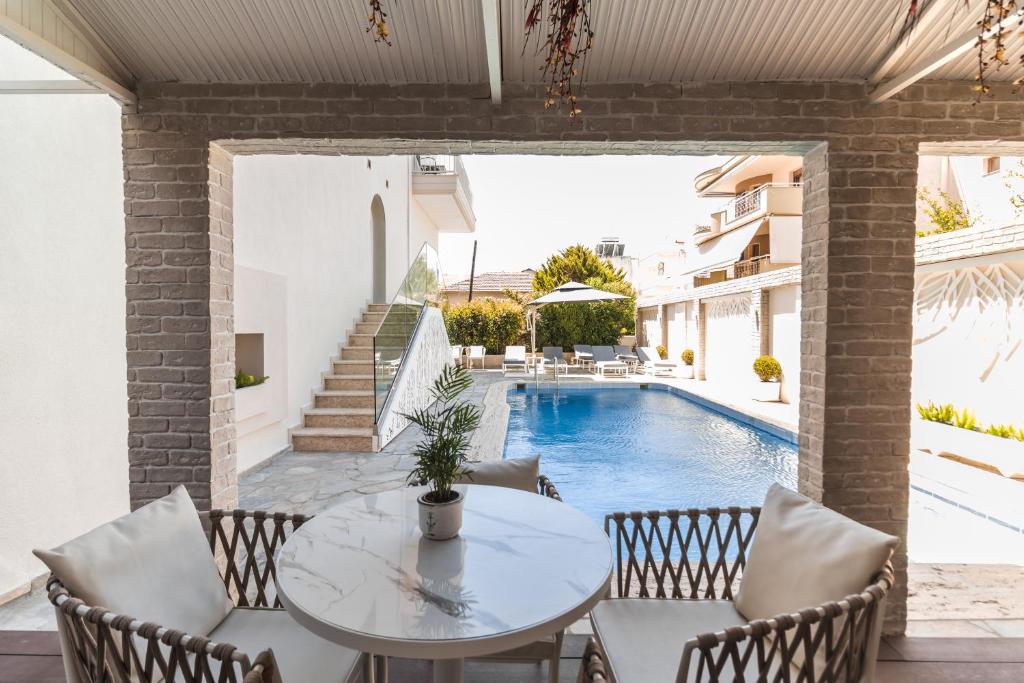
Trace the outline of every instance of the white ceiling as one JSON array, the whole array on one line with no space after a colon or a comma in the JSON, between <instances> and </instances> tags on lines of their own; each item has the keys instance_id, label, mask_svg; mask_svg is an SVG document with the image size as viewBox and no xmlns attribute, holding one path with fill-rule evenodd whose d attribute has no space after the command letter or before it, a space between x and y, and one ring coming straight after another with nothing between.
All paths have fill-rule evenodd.
<instances>
[{"instance_id":1,"label":"white ceiling","mask_svg":"<svg viewBox=\"0 0 1024 683\"><path fill-rule=\"evenodd\" d=\"M523 0L386 0L393 47L374 42L367 30L367 0L0 0L0 34L11 37L69 72L129 102L137 81L222 82L324 82L366 84L441 83L499 83L499 73L489 74L484 5L495 3L500 47L500 81L507 83L541 83L541 59L535 43L525 45ZM866 81L889 80L894 92L920 77L970 81L977 67L973 49L932 70L920 70L917 64L957 38L968 46L986 0L921 0L923 15L905 50L894 51L908 0L592 0L592 26L596 36L584 70L587 83L818 80ZM1011 65L990 75L992 81L1015 79L1023 74L1024 37L1015 26L1009 44Z\"/></svg>"}]
</instances>

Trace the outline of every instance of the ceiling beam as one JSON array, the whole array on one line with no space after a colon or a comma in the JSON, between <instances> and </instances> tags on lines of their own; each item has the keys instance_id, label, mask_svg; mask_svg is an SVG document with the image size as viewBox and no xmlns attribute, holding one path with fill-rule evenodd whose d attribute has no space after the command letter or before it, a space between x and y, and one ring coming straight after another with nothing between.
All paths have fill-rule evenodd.
<instances>
[{"instance_id":1,"label":"ceiling beam","mask_svg":"<svg viewBox=\"0 0 1024 683\"><path fill-rule=\"evenodd\" d=\"M492 104L501 104L502 67L501 44L500 13L499 0L481 0L484 29L485 47Z\"/></svg>"},{"instance_id":2,"label":"ceiling beam","mask_svg":"<svg viewBox=\"0 0 1024 683\"><path fill-rule=\"evenodd\" d=\"M120 79L98 55L87 63L88 56L84 54L74 54L22 22L12 10L14 3L7 3L7 10L0 10L0 34L8 38L79 79L86 82L107 93L123 104L134 105L136 96L127 83ZM75 36L69 37L89 44L93 53L99 52L89 42L88 37L75 30Z\"/></svg>"},{"instance_id":3,"label":"ceiling beam","mask_svg":"<svg viewBox=\"0 0 1024 683\"><path fill-rule=\"evenodd\" d=\"M65 80L30 80L0 81L0 95L9 94L106 94L101 90L89 83L75 79L67 79Z\"/></svg>"},{"instance_id":4,"label":"ceiling beam","mask_svg":"<svg viewBox=\"0 0 1024 683\"><path fill-rule=\"evenodd\" d=\"M869 95L870 102L878 103L888 99L976 47L979 39L978 29L973 27L916 62L908 68L876 86ZM1024 17L1024 6L982 34L986 40L1009 28Z\"/></svg>"},{"instance_id":5,"label":"ceiling beam","mask_svg":"<svg viewBox=\"0 0 1024 683\"><path fill-rule=\"evenodd\" d=\"M927 33L940 18L944 14L943 10L948 8L950 0L922 0L922 5L917 19L912 29L908 30L890 49L874 69L868 80L873 83L877 83L885 79L896 65L905 55L910 47L922 33ZM951 0L960 4L962 0Z\"/></svg>"}]
</instances>

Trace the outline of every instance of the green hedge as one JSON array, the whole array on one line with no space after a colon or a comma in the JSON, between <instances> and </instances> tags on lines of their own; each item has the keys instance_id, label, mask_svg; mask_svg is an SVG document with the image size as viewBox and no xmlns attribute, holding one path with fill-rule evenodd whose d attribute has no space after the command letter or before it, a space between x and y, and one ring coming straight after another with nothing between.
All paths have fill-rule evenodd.
<instances>
[{"instance_id":1,"label":"green hedge","mask_svg":"<svg viewBox=\"0 0 1024 683\"><path fill-rule=\"evenodd\" d=\"M504 353L505 346L518 344L522 340L525 321L523 307L513 302L484 299L443 308L443 315L449 337L450 343L464 346L481 345L486 346L488 354Z\"/></svg>"}]
</instances>

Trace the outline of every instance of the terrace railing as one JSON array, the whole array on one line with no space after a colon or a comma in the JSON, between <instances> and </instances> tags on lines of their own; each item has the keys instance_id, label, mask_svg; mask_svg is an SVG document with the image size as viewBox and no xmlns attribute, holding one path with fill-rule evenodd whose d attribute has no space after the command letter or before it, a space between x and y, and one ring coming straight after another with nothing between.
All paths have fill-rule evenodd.
<instances>
[{"instance_id":1,"label":"terrace railing","mask_svg":"<svg viewBox=\"0 0 1024 683\"><path fill-rule=\"evenodd\" d=\"M438 254L429 244L424 243L401 283L373 337L374 395L374 418L377 422L391 394L394 382L402 366L412 340L426 307L438 305L443 285Z\"/></svg>"}]
</instances>

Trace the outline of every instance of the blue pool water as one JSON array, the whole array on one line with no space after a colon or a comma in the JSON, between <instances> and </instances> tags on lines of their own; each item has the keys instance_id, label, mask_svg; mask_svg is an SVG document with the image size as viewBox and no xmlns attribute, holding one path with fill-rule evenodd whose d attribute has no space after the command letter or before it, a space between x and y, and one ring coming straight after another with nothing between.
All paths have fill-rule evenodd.
<instances>
[{"instance_id":1,"label":"blue pool water","mask_svg":"<svg viewBox=\"0 0 1024 683\"><path fill-rule=\"evenodd\" d=\"M559 389L530 387L525 390L509 389L508 400L511 410L505 446L506 459L541 454L541 471L554 482L565 500L601 523L608 512L736 505L759 505L772 481L796 488L797 450L791 443L669 392L657 389L577 387Z\"/></svg>"}]
</instances>

